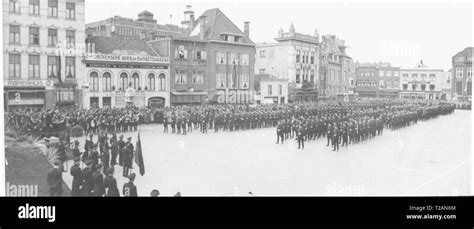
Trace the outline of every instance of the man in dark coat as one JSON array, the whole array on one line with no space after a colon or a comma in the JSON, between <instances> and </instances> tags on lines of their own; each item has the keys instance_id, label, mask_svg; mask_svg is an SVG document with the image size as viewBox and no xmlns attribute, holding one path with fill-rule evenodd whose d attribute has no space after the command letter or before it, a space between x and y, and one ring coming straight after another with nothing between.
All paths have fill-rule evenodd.
<instances>
[{"instance_id":1,"label":"man in dark coat","mask_svg":"<svg viewBox=\"0 0 474 229\"><path fill-rule=\"evenodd\" d=\"M108 141L106 141L103 148L104 151L102 153L101 161L103 165L104 173L105 175L105 171L110 167L110 149Z\"/></svg>"},{"instance_id":2,"label":"man in dark coat","mask_svg":"<svg viewBox=\"0 0 474 229\"><path fill-rule=\"evenodd\" d=\"M111 139L110 140L110 144L109 144L111 148L111 159L110 163L112 166L116 164L117 164L116 157L117 159L118 151L118 147L116 134L114 133Z\"/></svg>"},{"instance_id":3,"label":"man in dark coat","mask_svg":"<svg viewBox=\"0 0 474 229\"><path fill-rule=\"evenodd\" d=\"M86 163L86 167L82 170L82 174L81 177L83 182L82 183L82 190L83 196L92 196L92 192L94 187L94 182L92 178L92 170L91 165L92 167L92 161L90 160L89 159Z\"/></svg>"},{"instance_id":4,"label":"man in dark coat","mask_svg":"<svg viewBox=\"0 0 474 229\"><path fill-rule=\"evenodd\" d=\"M106 176L104 179L104 187L106 190L106 196L109 197L118 197L120 196L119 191L117 186L117 182L115 178L113 176L114 172L114 168L112 167L110 167L106 172Z\"/></svg>"},{"instance_id":5,"label":"man in dark coat","mask_svg":"<svg viewBox=\"0 0 474 229\"><path fill-rule=\"evenodd\" d=\"M82 158L83 160L83 162L85 162L89 159L89 155L92 151L94 146L93 139L92 140L93 136L91 133L89 136L89 140L86 139L84 147L85 152L84 153Z\"/></svg>"},{"instance_id":6,"label":"man in dark coat","mask_svg":"<svg viewBox=\"0 0 474 229\"><path fill-rule=\"evenodd\" d=\"M50 170L47 175L47 182L49 187L50 195L51 196L61 196L63 191L62 188L62 173L60 169L61 165L61 161L56 160L55 162L54 160L54 165L53 169Z\"/></svg>"},{"instance_id":7,"label":"man in dark coat","mask_svg":"<svg viewBox=\"0 0 474 229\"><path fill-rule=\"evenodd\" d=\"M77 139L74 143L74 149L72 151L73 157L76 158L80 158L81 154L82 154L79 149L79 142Z\"/></svg>"},{"instance_id":8,"label":"man in dark coat","mask_svg":"<svg viewBox=\"0 0 474 229\"><path fill-rule=\"evenodd\" d=\"M93 196L102 196L105 194L105 190L103 182L104 178L102 172L102 164L97 164L93 170L92 175L92 179L94 184L93 192Z\"/></svg>"},{"instance_id":9,"label":"man in dark coat","mask_svg":"<svg viewBox=\"0 0 474 229\"><path fill-rule=\"evenodd\" d=\"M124 158L123 175L124 177L128 177L129 172L133 165L133 157L134 147L132 141L131 143L132 138L130 137L129 137L125 147L124 148Z\"/></svg>"},{"instance_id":10,"label":"man in dark coat","mask_svg":"<svg viewBox=\"0 0 474 229\"><path fill-rule=\"evenodd\" d=\"M80 166L80 157L75 157L74 161L74 165L71 167L70 172L70 173L73 178L71 190L71 196L81 196L82 176L82 172Z\"/></svg>"},{"instance_id":11,"label":"man in dark coat","mask_svg":"<svg viewBox=\"0 0 474 229\"><path fill-rule=\"evenodd\" d=\"M304 139L305 141L304 137L303 128L300 126L297 131L296 138L297 136L298 145L298 149L304 149Z\"/></svg>"},{"instance_id":12,"label":"man in dark coat","mask_svg":"<svg viewBox=\"0 0 474 229\"><path fill-rule=\"evenodd\" d=\"M281 144L285 143L284 142L284 125L286 125L282 122L283 123L278 124L277 129L277 144L279 144L280 143L280 139L281 139Z\"/></svg>"},{"instance_id":13,"label":"man in dark coat","mask_svg":"<svg viewBox=\"0 0 474 229\"><path fill-rule=\"evenodd\" d=\"M129 182L125 183L123 186L123 196L128 197L137 197L137 188L133 183L136 176L135 173L133 173L128 176L129 180Z\"/></svg>"},{"instance_id":14,"label":"man in dark coat","mask_svg":"<svg viewBox=\"0 0 474 229\"><path fill-rule=\"evenodd\" d=\"M123 135L120 135L119 140L117 143L118 154L119 158L119 165L122 166L123 166L124 162L124 152L125 142L123 140Z\"/></svg>"}]
</instances>

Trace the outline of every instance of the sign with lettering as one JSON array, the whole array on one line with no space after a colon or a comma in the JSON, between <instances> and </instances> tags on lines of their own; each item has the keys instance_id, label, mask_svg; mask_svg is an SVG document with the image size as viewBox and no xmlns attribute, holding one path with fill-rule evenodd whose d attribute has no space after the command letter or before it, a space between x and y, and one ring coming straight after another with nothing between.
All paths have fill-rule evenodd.
<instances>
[{"instance_id":1,"label":"sign with lettering","mask_svg":"<svg viewBox=\"0 0 474 229\"><path fill-rule=\"evenodd\" d=\"M53 86L53 84L54 82L50 80L41 80L23 79L9 79L5 81L5 86L18 87L48 87Z\"/></svg>"},{"instance_id":2,"label":"sign with lettering","mask_svg":"<svg viewBox=\"0 0 474 229\"><path fill-rule=\"evenodd\" d=\"M88 63L87 62L86 67L95 68L112 68L131 69L168 69L168 66L158 65L146 65L126 64L117 64L99 63Z\"/></svg>"},{"instance_id":3,"label":"sign with lettering","mask_svg":"<svg viewBox=\"0 0 474 229\"><path fill-rule=\"evenodd\" d=\"M15 100L8 100L8 105L42 105L44 104L44 100L42 99L33 99L19 100L13 99Z\"/></svg>"},{"instance_id":4,"label":"sign with lettering","mask_svg":"<svg viewBox=\"0 0 474 229\"><path fill-rule=\"evenodd\" d=\"M151 63L169 63L170 61L169 57L149 56L126 55L106 54L86 53L85 56L85 60L88 61L101 61L122 62L132 62Z\"/></svg>"}]
</instances>

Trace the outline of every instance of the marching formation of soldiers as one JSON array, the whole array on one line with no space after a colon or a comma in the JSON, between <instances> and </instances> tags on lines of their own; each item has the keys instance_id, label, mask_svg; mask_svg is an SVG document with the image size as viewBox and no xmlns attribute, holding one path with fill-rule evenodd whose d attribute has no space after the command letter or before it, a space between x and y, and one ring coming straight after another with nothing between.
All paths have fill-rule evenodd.
<instances>
[{"instance_id":1,"label":"marching formation of soldiers","mask_svg":"<svg viewBox=\"0 0 474 229\"><path fill-rule=\"evenodd\" d=\"M331 146L334 151L338 151L340 146L346 147L350 144L354 144L374 138L375 136L383 134L384 127L393 130L415 124L420 120L426 120L438 117L440 115L446 115L454 112L455 106L448 104L436 104L429 102L408 103L390 102L392 103L371 101L370 103L353 103L335 104L328 106L321 106L314 110L312 109L313 105L309 104L303 109L307 111L303 113L294 112L296 115L289 119L280 120L276 130L277 134L277 144L283 144L284 141L295 136L298 143L298 149L304 149L304 142L321 138L327 138L327 147Z\"/></svg>"}]
</instances>

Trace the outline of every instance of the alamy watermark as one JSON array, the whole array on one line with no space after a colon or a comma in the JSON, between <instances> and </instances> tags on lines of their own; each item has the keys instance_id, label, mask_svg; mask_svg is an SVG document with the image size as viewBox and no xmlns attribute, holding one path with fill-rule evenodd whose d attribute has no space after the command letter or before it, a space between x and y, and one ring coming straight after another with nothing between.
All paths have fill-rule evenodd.
<instances>
[{"instance_id":1,"label":"alamy watermark","mask_svg":"<svg viewBox=\"0 0 474 229\"><path fill-rule=\"evenodd\" d=\"M10 182L7 182L6 185L6 196L15 197L34 197L38 196L38 185L18 184L10 184Z\"/></svg>"}]
</instances>

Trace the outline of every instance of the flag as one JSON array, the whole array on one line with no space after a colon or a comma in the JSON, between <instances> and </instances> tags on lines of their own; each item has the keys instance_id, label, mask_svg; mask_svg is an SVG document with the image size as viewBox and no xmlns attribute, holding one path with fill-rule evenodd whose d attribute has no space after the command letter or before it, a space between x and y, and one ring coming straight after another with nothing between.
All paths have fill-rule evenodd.
<instances>
[{"instance_id":1,"label":"flag","mask_svg":"<svg viewBox=\"0 0 474 229\"><path fill-rule=\"evenodd\" d=\"M61 84L62 84L61 71L61 55L59 52L58 59L58 64L57 71L58 83Z\"/></svg>"},{"instance_id":2,"label":"flag","mask_svg":"<svg viewBox=\"0 0 474 229\"><path fill-rule=\"evenodd\" d=\"M140 174L142 177L145 173L145 170L143 158L142 151L140 136L140 133L138 133L138 139L136 144L135 159L135 163L138 165Z\"/></svg>"}]
</instances>

